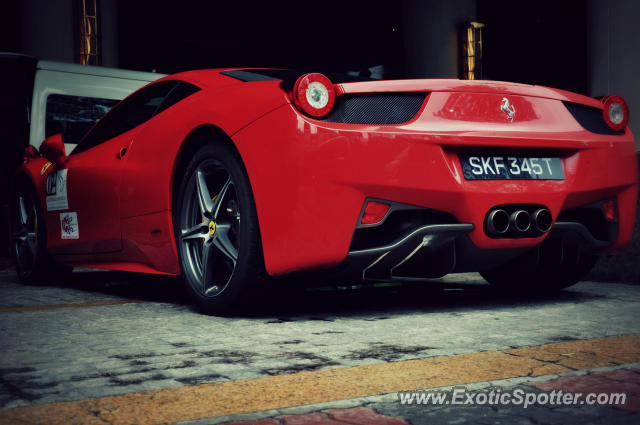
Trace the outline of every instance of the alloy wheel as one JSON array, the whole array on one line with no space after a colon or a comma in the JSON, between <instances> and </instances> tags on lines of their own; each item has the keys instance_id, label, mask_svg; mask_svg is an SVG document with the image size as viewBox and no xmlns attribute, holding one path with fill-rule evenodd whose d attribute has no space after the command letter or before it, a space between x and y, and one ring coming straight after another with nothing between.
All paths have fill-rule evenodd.
<instances>
[{"instance_id":1,"label":"alloy wheel","mask_svg":"<svg viewBox=\"0 0 640 425\"><path fill-rule=\"evenodd\" d=\"M238 260L238 246L240 226L240 215L238 198L234 182L231 175L221 163L211 158L199 164L190 178L180 220L180 234L178 235L186 272L190 275L189 281L196 291L207 297L215 297L225 290L235 271Z\"/></svg>"},{"instance_id":2,"label":"alloy wheel","mask_svg":"<svg viewBox=\"0 0 640 425\"><path fill-rule=\"evenodd\" d=\"M31 199L23 194L19 192L15 199L15 204L12 225L12 237L14 253L17 262L23 273L28 273L32 271L36 260L38 244L37 235L37 226L38 226L36 209Z\"/></svg>"}]
</instances>

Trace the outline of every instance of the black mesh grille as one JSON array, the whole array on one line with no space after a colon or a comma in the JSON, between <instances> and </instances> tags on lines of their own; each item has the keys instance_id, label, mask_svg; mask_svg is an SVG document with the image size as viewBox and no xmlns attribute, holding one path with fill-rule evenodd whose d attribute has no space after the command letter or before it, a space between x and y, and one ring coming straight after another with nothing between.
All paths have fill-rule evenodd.
<instances>
[{"instance_id":1,"label":"black mesh grille","mask_svg":"<svg viewBox=\"0 0 640 425\"><path fill-rule=\"evenodd\" d=\"M365 94L348 94L337 97L335 106L329 115L320 119L329 122L360 124L400 124L411 120L419 111L428 93L367 93Z\"/></svg>"},{"instance_id":2,"label":"black mesh grille","mask_svg":"<svg viewBox=\"0 0 640 425\"><path fill-rule=\"evenodd\" d=\"M620 135L624 134L624 130L616 131L610 128L605 121L601 109L570 102L563 102L564 104L579 124L587 130L594 133L606 135Z\"/></svg>"}]
</instances>

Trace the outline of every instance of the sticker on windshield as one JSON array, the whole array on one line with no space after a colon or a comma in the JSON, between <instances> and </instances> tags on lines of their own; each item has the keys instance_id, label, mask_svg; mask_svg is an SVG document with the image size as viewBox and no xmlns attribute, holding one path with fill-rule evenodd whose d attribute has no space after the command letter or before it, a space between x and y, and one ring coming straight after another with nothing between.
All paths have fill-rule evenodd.
<instances>
[{"instance_id":1,"label":"sticker on windshield","mask_svg":"<svg viewBox=\"0 0 640 425\"><path fill-rule=\"evenodd\" d=\"M77 212L70 212L66 213L60 213L61 231L61 239L79 239L79 232L77 216Z\"/></svg>"},{"instance_id":2,"label":"sticker on windshield","mask_svg":"<svg viewBox=\"0 0 640 425\"><path fill-rule=\"evenodd\" d=\"M67 184L67 175L68 169L63 169L49 174L46 179L46 206L48 211L55 211L68 209Z\"/></svg>"}]
</instances>

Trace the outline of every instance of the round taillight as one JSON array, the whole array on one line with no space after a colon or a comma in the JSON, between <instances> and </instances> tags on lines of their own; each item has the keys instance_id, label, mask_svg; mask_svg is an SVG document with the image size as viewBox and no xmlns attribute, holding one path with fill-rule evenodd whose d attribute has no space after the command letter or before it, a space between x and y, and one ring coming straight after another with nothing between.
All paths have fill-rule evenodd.
<instances>
[{"instance_id":1,"label":"round taillight","mask_svg":"<svg viewBox=\"0 0 640 425\"><path fill-rule=\"evenodd\" d=\"M627 125L629 118L629 110L625 101L619 96L609 96L602 99L604 104L603 115L604 118L609 127L616 131L623 130Z\"/></svg>"},{"instance_id":2,"label":"round taillight","mask_svg":"<svg viewBox=\"0 0 640 425\"><path fill-rule=\"evenodd\" d=\"M295 83L293 91L294 103L306 113L314 117L322 117L328 114L334 106L336 96L333 84L327 77L319 73L308 73L299 77Z\"/></svg>"}]
</instances>

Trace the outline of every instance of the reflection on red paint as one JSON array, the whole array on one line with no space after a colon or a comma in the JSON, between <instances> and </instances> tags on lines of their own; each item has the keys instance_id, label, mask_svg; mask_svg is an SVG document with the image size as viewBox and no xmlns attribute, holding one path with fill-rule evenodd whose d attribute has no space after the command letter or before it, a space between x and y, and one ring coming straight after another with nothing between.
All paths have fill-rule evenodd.
<instances>
[{"instance_id":1,"label":"reflection on red paint","mask_svg":"<svg viewBox=\"0 0 640 425\"><path fill-rule=\"evenodd\" d=\"M532 103L525 98L520 96L488 94L460 93L451 93L447 101L440 111L436 112L435 115L444 119L477 122L506 123L510 122L508 114L501 110L501 106L504 98L508 99L509 105L515 109L515 114L513 122L532 121L540 118L536 112Z\"/></svg>"}]
</instances>

